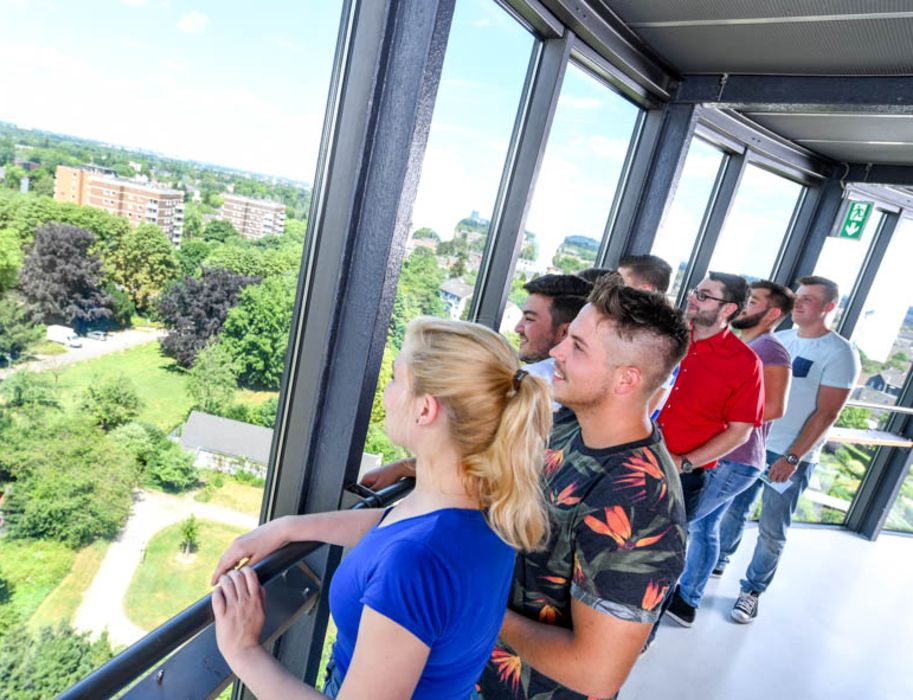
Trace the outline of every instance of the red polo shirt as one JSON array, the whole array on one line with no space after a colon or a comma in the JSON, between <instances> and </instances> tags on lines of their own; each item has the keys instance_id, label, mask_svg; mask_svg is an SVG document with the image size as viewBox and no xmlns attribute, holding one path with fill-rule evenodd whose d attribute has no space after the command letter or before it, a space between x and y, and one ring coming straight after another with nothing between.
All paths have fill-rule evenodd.
<instances>
[{"instance_id":1,"label":"red polo shirt","mask_svg":"<svg viewBox=\"0 0 913 700\"><path fill-rule=\"evenodd\" d=\"M757 427L762 424L764 398L762 365L756 354L728 329L707 339L696 341L692 339L671 392L657 419L668 449L674 454L684 454L700 446L727 428L730 422L750 423ZM695 466L716 467L716 461L707 464Z\"/></svg>"}]
</instances>

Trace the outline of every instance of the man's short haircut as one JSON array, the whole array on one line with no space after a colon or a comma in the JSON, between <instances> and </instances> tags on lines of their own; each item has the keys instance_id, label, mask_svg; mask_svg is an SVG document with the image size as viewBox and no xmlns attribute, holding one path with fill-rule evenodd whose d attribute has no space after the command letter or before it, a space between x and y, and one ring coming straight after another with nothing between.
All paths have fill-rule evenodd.
<instances>
[{"instance_id":1,"label":"man's short haircut","mask_svg":"<svg viewBox=\"0 0 913 700\"><path fill-rule=\"evenodd\" d=\"M662 293L666 293L670 286L672 268L666 261L656 255L631 255L621 258L618 264L619 268L624 267L630 270L633 274L649 285L655 290Z\"/></svg>"},{"instance_id":2,"label":"man's short haircut","mask_svg":"<svg viewBox=\"0 0 913 700\"><path fill-rule=\"evenodd\" d=\"M598 279L604 275L612 273L617 271L607 268L592 267L576 272L577 276L582 278L591 284L595 284Z\"/></svg>"},{"instance_id":3,"label":"man's short haircut","mask_svg":"<svg viewBox=\"0 0 913 700\"><path fill-rule=\"evenodd\" d=\"M592 285L583 279L574 275L562 275L552 274L542 276L529 281L524 286L524 290L529 294L536 294L551 298L551 315L553 328L572 321L587 301L587 297L592 289Z\"/></svg>"},{"instance_id":4,"label":"man's short haircut","mask_svg":"<svg viewBox=\"0 0 913 700\"><path fill-rule=\"evenodd\" d=\"M750 289L749 284L746 279L738 275L711 271L708 274L708 278L713 281L720 282L723 286L723 295L727 302L736 304L738 309L726 319L727 323L736 318L746 306L750 297Z\"/></svg>"},{"instance_id":5,"label":"man's short haircut","mask_svg":"<svg viewBox=\"0 0 913 700\"><path fill-rule=\"evenodd\" d=\"M829 303L836 302L839 298L839 289L837 283L829 279L820 276L812 275L803 277L798 280L800 285L817 285L825 288L825 303Z\"/></svg>"},{"instance_id":6,"label":"man's short haircut","mask_svg":"<svg viewBox=\"0 0 913 700\"><path fill-rule=\"evenodd\" d=\"M646 391L652 393L661 385L685 355L690 341L690 331L681 311L673 307L662 293L625 286L619 274L601 277L595 285L588 301L599 314L612 322L616 333L626 343L637 344L632 356L637 358Z\"/></svg>"},{"instance_id":7,"label":"man's short haircut","mask_svg":"<svg viewBox=\"0 0 913 700\"><path fill-rule=\"evenodd\" d=\"M791 312L794 304L795 296L793 291L783 285L767 280L761 280L750 283L750 289L762 289L768 291L768 298L771 306L780 309L784 317Z\"/></svg>"}]
</instances>

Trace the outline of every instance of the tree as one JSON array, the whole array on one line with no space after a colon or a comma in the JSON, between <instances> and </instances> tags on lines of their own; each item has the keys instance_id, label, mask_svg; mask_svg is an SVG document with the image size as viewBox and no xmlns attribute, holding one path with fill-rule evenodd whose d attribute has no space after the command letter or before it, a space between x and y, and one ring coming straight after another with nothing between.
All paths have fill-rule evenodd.
<instances>
[{"instance_id":1,"label":"tree","mask_svg":"<svg viewBox=\"0 0 913 700\"><path fill-rule=\"evenodd\" d=\"M174 284L159 297L157 311L169 333L160 341L163 352L176 360L179 365L188 368L192 366L198 352L219 334L231 308L237 304L242 290L258 280L219 269L204 269L200 277L187 277Z\"/></svg>"},{"instance_id":2,"label":"tree","mask_svg":"<svg viewBox=\"0 0 913 700\"><path fill-rule=\"evenodd\" d=\"M88 252L95 242L95 236L90 232L68 224L44 224L36 231L34 240L20 272L20 288L27 299L48 323L62 322L74 325L79 330L84 330L87 324L100 319L110 317L112 300L101 289L101 262L97 256Z\"/></svg>"},{"instance_id":3,"label":"tree","mask_svg":"<svg viewBox=\"0 0 913 700\"><path fill-rule=\"evenodd\" d=\"M10 700L25 700L54 697L66 690L112 658L114 654L105 631L93 642L89 633L78 633L65 623L61 623L57 628L44 627L33 638L25 624L9 627L1 632L0 649L0 697Z\"/></svg>"},{"instance_id":4,"label":"tree","mask_svg":"<svg viewBox=\"0 0 913 700\"><path fill-rule=\"evenodd\" d=\"M200 524L193 514L180 523L180 530L182 538L181 543L181 553L188 554L195 552L199 547Z\"/></svg>"},{"instance_id":5,"label":"tree","mask_svg":"<svg viewBox=\"0 0 913 700\"><path fill-rule=\"evenodd\" d=\"M432 229L427 227L423 227L416 230L413 234L413 238L419 240L430 240L437 243L440 242L440 236Z\"/></svg>"},{"instance_id":6,"label":"tree","mask_svg":"<svg viewBox=\"0 0 913 700\"><path fill-rule=\"evenodd\" d=\"M202 220L202 214L198 205L192 202L186 202L184 209L184 219L183 238L186 243L197 238L201 235L203 227Z\"/></svg>"},{"instance_id":7,"label":"tree","mask_svg":"<svg viewBox=\"0 0 913 700\"><path fill-rule=\"evenodd\" d=\"M22 256L20 240L15 230L11 228L2 228L0 232L0 294L13 287L17 280L22 261Z\"/></svg>"},{"instance_id":8,"label":"tree","mask_svg":"<svg viewBox=\"0 0 913 700\"><path fill-rule=\"evenodd\" d=\"M466 264L468 261L468 254L464 251L459 251L455 256L455 258L449 270L449 276L452 278L458 278L462 276L466 273Z\"/></svg>"},{"instance_id":9,"label":"tree","mask_svg":"<svg viewBox=\"0 0 913 700\"><path fill-rule=\"evenodd\" d=\"M123 287L138 310L144 312L148 310L154 298L158 296L168 283L177 278L180 268L173 245L158 226L144 223L136 227L123 241L112 257L112 278Z\"/></svg>"},{"instance_id":10,"label":"tree","mask_svg":"<svg viewBox=\"0 0 913 700\"><path fill-rule=\"evenodd\" d=\"M233 238L240 238L240 234L229 221L222 219L213 219L204 226L202 232L203 239L208 241L225 242Z\"/></svg>"},{"instance_id":11,"label":"tree","mask_svg":"<svg viewBox=\"0 0 913 700\"><path fill-rule=\"evenodd\" d=\"M117 375L108 377L99 382L94 383L87 388L82 399L81 406L91 420L107 432L112 429L129 422L137 416L142 406L142 403L131 380L123 375Z\"/></svg>"},{"instance_id":12,"label":"tree","mask_svg":"<svg viewBox=\"0 0 913 700\"><path fill-rule=\"evenodd\" d=\"M291 325L295 291L295 279L289 276L269 278L258 285L249 286L242 291L238 305L229 312L222 331L222 343L238 365L240 380L250 386L278 389L284 369L289 330Z\"/></svg>"},{"instance_id":13,"label":"tree","mask_svg":"<svg viewBox=\"0 0 913 700\"><path fill-rule=\"evenodd\" d=\"M225 348L217 344L210 344L198 353L188 378L188 392L198 407L204 412L218 415L221 408L230 404L237 387L237 370L235 361Z\"/></svg>"},{"instance_id":14,"label":"tree","mask_svg":"<svg viewBox=\"0 0 913 700\"><path fill-rule=\"evenodd\" d=\"M17 295L8 294L0 299L0 357L16 359L31 345L44 338L46 331L44 326L33 322L30 313Z\"/></svg>"},{"instance_id":15,"label":"tree","mask_svg":"<svg viewBox=\"0 0 913 700\"><path fill-rule=\"evenodd\" d=\"M137 482L137 471L130 457L102 438L97 429L85 421L69 418L55 421L48 425L35 425L28 433L20 436L15 452L3 455L4 467L16 477L4 503L6 526L11 537L56 540L75 548L84 546L99 538L112 539L125 523L133 504L132 492Z\"/></svg>"},{"instance_id":16,"label":"tree","mask_svg":"<svg viewBox=\"0 0 913 700\"><path fill-rule=\"evenodd\" d=\"M163 437L157 441L155 449L149 457L146 466L146 482L150 485L171 492L178 492L186 490L198 484L198 472L194 464L194 456L187 452L177 443Z\"/></svg>"},{"instance_id":17,"label":"tree","mask_svg":"<svg viewBox=\"0 0 913 700\"><path fill-rule=\"evenodd\" d=\"M836 427L865 430L869 428L869 422L870 414L868 410L861 407L848 406L844 407L835 423Z\"/></svg>"},{"instance_id":18,"label":"tree","mask_svg":"<svg viewBox=\"0 0 913 700\"><path fill-rule=\"evenodd\" d=\"M201 271L203 262L210 253L211 248L207 242L200 240L191 240L182 242L181 248L177 252L177 257L182 276L197 276Z\"/></svg>"},{"instance_id":19,"label":"tree","mask_svg":"<svg viewBox=\"0 0 913 700\"><path fill-rule=\"evenodd\" d=\"M438 266L434 254L429 250L422 248L417 248L404 262L401 271L398 290L414 298L423 314L434 315L442 315L444 310L443 303L440 297L440 286L444 279L444 273Z\"/></svg>"},{"instance_id":20,"label":"tree","mask_svg":"<svg viewBox=\"0 0 913 700\"><path fill-rule=\"evenodd\" d=\"M111 316L109 320L115 327L126 328L132 326L132 319L136 309L133 303L125 292L113 282L106 280L102 286L103 292L109 296L111 300Z\"/></svg>"},{"instance_id":21,"label":"tree","mask_svg":"<svg viewBox=\"0 0 913 700\"><path fill-rule=\"evenodd\" d=\"M7 377L0 385L0 395L4 398L7 408L18 409L27 412L49 408L59 408L60 406L57 396L57 390L47 375L20 369Z\"/></svg>"}]
</instances>

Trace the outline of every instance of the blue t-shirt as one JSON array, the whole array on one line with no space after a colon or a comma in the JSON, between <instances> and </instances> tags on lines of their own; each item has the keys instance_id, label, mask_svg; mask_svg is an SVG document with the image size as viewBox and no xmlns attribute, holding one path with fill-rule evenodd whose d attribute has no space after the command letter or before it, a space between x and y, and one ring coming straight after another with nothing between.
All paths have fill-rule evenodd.
<instances>
[{"instance_id":1,"label":"blue t-shirt","mask_svg":"<svg viewBox=\"0 0 913 700\"><path fill-rule=\"evenodd\" d=\"M430 648L430 654L412 698L465 700L470 695L492 650L504 618L516 552L493 532L480 511L453 508L440 510L372 528L342 562L330 584L330 607L338 632L332 655L343 678L353 656L362 609L366 605L408 630Z\"/></svg>"}]
</instances>

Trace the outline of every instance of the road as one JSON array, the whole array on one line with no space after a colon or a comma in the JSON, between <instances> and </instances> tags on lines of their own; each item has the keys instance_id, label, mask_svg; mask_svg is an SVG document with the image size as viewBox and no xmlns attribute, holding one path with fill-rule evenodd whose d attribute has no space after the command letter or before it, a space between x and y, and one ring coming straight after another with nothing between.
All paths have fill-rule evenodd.
<instances>
[{"instance_id":1,"label":"road","mask_svg":"<svg viewBox=\"0 0 913 700\"><path fill-rule=\"evenodd\" d=\"M121 534L110 546L74 617L73 625L76 629L98 635L106 628L113 646L130 645L147 633L128 619L123 603L128 587L136 569L142 561L145 548L152 537L162 529L186 519L191 513L200 519L210 520L250 530L258 525L258 517L220 506L194 501L192 495L178 496L146 490L139 492L130 518Z\"/></svg>"},{"instance_id":2,"label":"road","mask_svg":"<svg viewBox=\"0 0 913 700\"><path fill-rule=\"evenodd\" d=\"M67 348L66 354L49 356L19 364L12 368L0 369L0 381L9 374L20 369L26 369L37 372L55 369L148 343L158 340L165 335L165 331L160 329L143 328L145 329L130 329L109 334L107 340L94 340L87 338L82 338L82 348Z\"/></svg>"}]
</instances>

